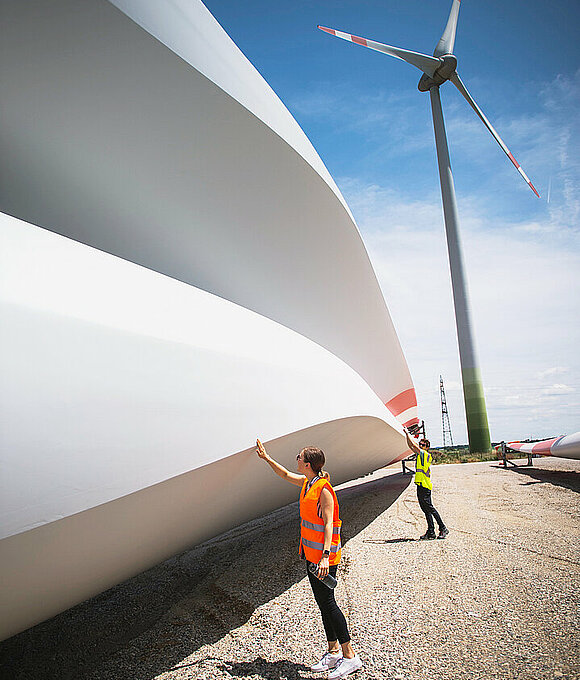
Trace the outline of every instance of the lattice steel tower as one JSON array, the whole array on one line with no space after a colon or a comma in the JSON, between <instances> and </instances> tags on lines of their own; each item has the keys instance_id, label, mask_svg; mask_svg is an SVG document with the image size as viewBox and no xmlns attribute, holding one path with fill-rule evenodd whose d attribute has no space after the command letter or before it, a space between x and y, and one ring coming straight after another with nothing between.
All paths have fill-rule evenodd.
<instances>
[{"instance_id":1,"label":"lattice steel tower","mask_svg":"<svg viewBox=\"0 0 580 680\"><path fill-rule=\"evenodd\" d=\"M446 441L446 437L448 437L451 446L454 446L453 441L450 424L447 406L445 393L443 379L440 375L440 390L441 402L442 424L442 429L443 447L447 446Z\"/></svg>"}]
</instances>

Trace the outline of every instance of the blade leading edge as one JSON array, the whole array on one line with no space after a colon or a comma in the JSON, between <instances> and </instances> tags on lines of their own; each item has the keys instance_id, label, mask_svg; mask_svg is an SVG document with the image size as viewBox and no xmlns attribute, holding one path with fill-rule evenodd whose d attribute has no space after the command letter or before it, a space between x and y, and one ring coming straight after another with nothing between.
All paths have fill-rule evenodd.
<instances>
[{"instance_id":1,"label":"blade leading edge","mask_svg":"<svg viewBox=\"0 0 580 680\"><path fill-rule=\"evenodd\" d=\"M450 79L470 105L488 129L499 145L514 165L520 174L535 194L539 197L541 197L530 180L508 148L498 134L467 90L456 72L455 72Z\"/></svg>"},{"instance_id":2,"label":"blade leading edge","mask_svg":"<svg viewBox=\"0 0 580 680\"><path fill-rule=\"evenodd\" d=\"M431 77L433 77L435 72L441 65L441 60L431 56L383 44L364 38L318 25L319 29L337 37L369 48L389 55L402 60L414 66Z\"/></svg>"}]
</instances>

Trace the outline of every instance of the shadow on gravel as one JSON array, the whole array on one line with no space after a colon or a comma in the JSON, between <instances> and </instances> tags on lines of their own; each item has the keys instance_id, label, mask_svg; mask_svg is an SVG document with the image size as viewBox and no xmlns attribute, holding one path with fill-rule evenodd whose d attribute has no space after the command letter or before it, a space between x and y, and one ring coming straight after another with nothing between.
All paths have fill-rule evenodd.
<instances>
[{"instance_id":1,"label":"shadow on gravel","mask_svg":"<svg viewBox=\"0 0 580 680\"><path fill-rule=\"evenodd\" d=\"M305 577L305 566L296 553L299 533L296 502L179 555L31 629L0 643L0 665L2 676L14 680L146 680L174 669L210 665L216 669L221 667L207 658L190 665L184 660L202 646L213 643L247 622L259 605L273 600ZM398 473L362 483L337 491L343 522L343 545L348 542L395 502L411 481L411 476ZM261 658L253 662L222 665L224 673L240 677L256 674L263 665L265 678L294 678L303 667L287 662L270 663Z\"/></svg>"},{"instance_id":2,"label":"shadow on gravel","mask_svg":"<svg viewBox=\"0 0 580 680\"><path fill-rule=\"evenodd\" d=\"M575 470L555 470L527 467L519 467L517 468L510 468L510 471L532 479L531 480L522 484L548 483L572 490L580 494L580 472Z\"/></svg>"},{"instance_id":3,"label":"shadow on gravel","mask_svg":"<svg viewBox=\"0 0 580 680\"><path fill-rule=\"evenodd\" d=\"M233 677L246 678L258 674L262 678L270 680L300 680L304 677L298 672L311 672L309 667L302 664L297 664L286 661L282 661L270 662L258 656L254 661L222 664L218 668Z\"/></svg>"}]
</instances>

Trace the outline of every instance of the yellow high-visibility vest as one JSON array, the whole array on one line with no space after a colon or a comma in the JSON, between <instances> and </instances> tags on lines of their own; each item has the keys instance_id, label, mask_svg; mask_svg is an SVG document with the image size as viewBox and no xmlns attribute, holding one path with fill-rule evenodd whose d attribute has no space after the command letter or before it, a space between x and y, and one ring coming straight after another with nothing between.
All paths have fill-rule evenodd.
<instances>
[{"instance_id":1,"label":"yellow high-visibility vest","mask_svg":"<svg viewBox=\"0 0 580 680\"><path fill-rule=\"evenodd\" d=\"M416 464L416 470L414 478L415 484L422 486L432 491L432 483L430 477L430 468L432 460L432 456L429 452L422 449L417 455Z\"/></svg>"},{"instance_id":2,"label":"yellow high-visibility vest","mask_svg":"<svg viewBox=\"0 0 580 680\"><path fill-rule=\"evenodd\" d=\"M341 553L341 542L340 537L341 521L339 517L339 505L335 492L327 479L321 478L314 482L311 487L307 489L308 480L305 480L301 490L300 497L301 535L299 550L309 562L319 564L324 546L324 522L320 514L319 500L323 489L328 488L332 494L334 502L333 519L333 531L330 549L329 564L334 565L340 563Z\"/></svg>"}]
</instances>

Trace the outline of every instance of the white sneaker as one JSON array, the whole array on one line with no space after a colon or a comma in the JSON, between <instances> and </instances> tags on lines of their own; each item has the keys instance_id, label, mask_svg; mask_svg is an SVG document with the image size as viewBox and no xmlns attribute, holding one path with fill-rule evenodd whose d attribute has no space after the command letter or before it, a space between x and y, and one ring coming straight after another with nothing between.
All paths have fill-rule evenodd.
<instances>
[{"instance_id":1,"label":"white sneaker","mask_svg":"<svg viewBox=\"0 0 580 680\"><path fill-rule=\"evenodd\" d=\"M335 654L328 652L324 654L320 661L311 667L311 671L319 672L326 671L332 669L342 660L343 656L342 651L340 651Z\"/></svg>"},{"instance_id":2,"label":"white sneaker","mask_svg":"<svg viewBox=\"0 0 580 680\"><path fill-rule=\"evenodd\" d=\"M343 657L336 665L334 669L329 673L328 678L329 680L333 680L344 677L362 668L363 664L358 655L356 655L350 659Z\"/></svg>"}]
</instances>

